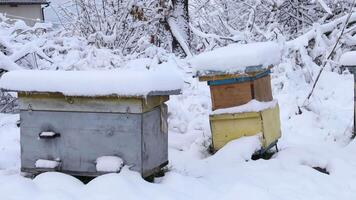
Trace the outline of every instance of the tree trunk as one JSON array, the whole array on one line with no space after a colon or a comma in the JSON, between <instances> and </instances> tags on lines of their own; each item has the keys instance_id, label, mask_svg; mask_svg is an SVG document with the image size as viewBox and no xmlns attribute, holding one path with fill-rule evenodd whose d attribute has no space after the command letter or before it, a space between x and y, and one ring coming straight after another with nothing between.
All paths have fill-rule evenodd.
<instances>
[{"instance_id":1,"label":"tree trunk","mask_svg":"<svg viewBox=\"0 0 356 200\"><path fill-rule=\"evenodd\" d=\"M181 34L187 46L190 48L191 40L191 32L189 26L189 0L172 0L173 10L173 16L175 19L175 21L179 28ZM173 37L172 47L174 53L180 52L183 50L187 57L190 52L186 52L188 51L183 47L181 43L182 41L177 40L177 38Z\"/></svg>"}]
</instances>

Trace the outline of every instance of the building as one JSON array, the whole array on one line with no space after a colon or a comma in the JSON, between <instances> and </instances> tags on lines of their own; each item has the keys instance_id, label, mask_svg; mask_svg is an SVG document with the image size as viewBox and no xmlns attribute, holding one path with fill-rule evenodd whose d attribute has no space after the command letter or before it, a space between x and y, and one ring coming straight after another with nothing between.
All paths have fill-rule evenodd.
<instances>
[{"instance_id":1,"label":"building","mask_svg":"<svg viewBox=\"0 0 356 200\"><path fill-rule=\"evenodd\" d=\"M4 14L8 17L11 18L24 20L26 24L30 25L30 26L35 24L36 22L40 22L44 21L44 13L43 9L50 4L49 3L49 2L45 0L0 0L0 13Z\"/></svg>"}]
</instances>

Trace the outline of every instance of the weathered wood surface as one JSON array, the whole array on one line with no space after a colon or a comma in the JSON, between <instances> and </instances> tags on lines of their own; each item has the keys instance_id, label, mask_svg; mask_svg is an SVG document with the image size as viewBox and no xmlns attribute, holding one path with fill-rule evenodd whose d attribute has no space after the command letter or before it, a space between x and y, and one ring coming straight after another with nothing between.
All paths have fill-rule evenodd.
<instances>
[{"instance_id":1,"label":"weathered wood surface","mask_svg":"<svg viewBox=\"0 0 356 200\"><path fill-rule=\"evenodd\" d=\"M239 82L226 84L210 85L211 96L212 102L212 110L215 110L223 108L228 108L243 105L249 102L254 99L263 102L267 102L273 100L270 75L265 75L265 76L257 78L251 81Z\"/></svg>"},{"instance_id":2,"label":"weathered wood surface","mask_svg":"<svg viewBox=\"0 0 356 200\"><path fill-rule=\"evenodd\" d=\"M51 170L49 169L39 169L35 168L35 162L39 159L53 160L58 159L62 162L58 171L67 172L73 175L86 175L91 176L101 174L96 169L96 158L103 156L118 156L122 158L126 165L130 165L133 170L140 172L143 176L147 176L156 171L158 167L168 162L168 136L165 130L161 128L161 123L167 123L167 113L161 107L157 107L152 110L143 114L117 113L95 113L73 112L33 111L28 111L22 110L20 115L21 119L21 163L23 171L34 173ZM44 131L52 131L60 134L60 137L56 137L52 139L40 139L39 134Z\"/></svg>"},{"instance_id":3,"label":"weathered wood surface","mask_svg":"<svg viewBox=\"0 0 356 200\"><path fill-rule=\"evenodd\" d=\"M271 79L270 75L268 75L261 78L259 78L253 81L253 85L254 93L253 91L254 96L254 100L255 99L262 102L268 102L273 100L271 83Z\"/></svg>"},{"instance_id":4,"label":"weathered wood surface","mask_svg":"<svg viewBox=\"0 0 356 200\"><path fill-rule=\"evenodd\" d=\"M142 145L143 145L142 158L142 169L144 177L148 176L152 169L159 167L159 165L163 163L168 162L168 126L167 122L168 114L166 105L162 105L161 109L161 113L153 112L144 113L142 118L144 118L142 130L143 130L142 135L143 140ZM160 114L161 120L157 121L157 115Z\"/></svg>"},{"instance_id":5,"label":"weathered wood surface","mask_svg":"<svg viewBox=\"0 0 356 200\"><path fill-rule=\"evenodd\" d=\"M243 83L239 83L223 85L211 86L210 87L212 102L212 109L214 110L224 108L232 107L242 105L247 103L253 99L253 95L251 91L251 83L249 82L245 82Z\"/></svg>"},{"instance_id":6,"label":"weathered wood surface","mask_svg":"<svg viewBox=\"0 0 356 200\"><path fill-rule=\"evenodd\" d=\"M198 73L196 76L200 79L198 80L202 82L207 81L212 81L228 79L234 78L247 77L253 77L260 73L273 68L273 66L270 66L266 68L261 68L263 67L256 66L255 68L253 67L249 68L251 69L246 69L245 72L239 72L237 73L233 72L219 71L215 71L210 73L204 74L203 75Z\"/></svg>"},{"instance_id":7,"label":"weathered wood surface","mask_svg":"<svg viewBox=\"0 0 356 200\"><path fill-rule=\"evenodd\" d=\"M60 94L54 93L19 93L19 98L20 110L45 111L62 111L85 112L97 112L120 113L142 113L147 112L169 100L169 96L149 96L146 98L119 98L114 96L102 97L67 97Z\"/></svg>"}]
</instances>

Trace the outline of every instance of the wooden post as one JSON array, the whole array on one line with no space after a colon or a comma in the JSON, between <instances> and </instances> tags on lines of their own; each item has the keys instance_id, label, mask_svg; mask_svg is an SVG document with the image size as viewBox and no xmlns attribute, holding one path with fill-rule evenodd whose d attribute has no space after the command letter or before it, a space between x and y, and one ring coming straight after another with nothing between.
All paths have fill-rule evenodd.
<instances>
[{"instance_id":1,"label":"wooden post","mask_svg":"<svg viewBox=\"0 0 356 200\"><path fill-rule=\"evenodd\" d=\"M353 129L352 138L353 140L356 136L355 128L356 120L356 66L342 66L341 69L343 71L345 71L347 68L352 75L353 73L354 81L354 118Z\"/></svg>"}]
</instances>

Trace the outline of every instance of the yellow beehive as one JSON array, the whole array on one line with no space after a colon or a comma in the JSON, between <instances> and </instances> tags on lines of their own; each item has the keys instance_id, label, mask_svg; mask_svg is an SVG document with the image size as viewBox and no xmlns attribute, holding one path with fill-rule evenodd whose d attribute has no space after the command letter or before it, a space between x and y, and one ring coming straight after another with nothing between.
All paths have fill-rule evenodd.
<instances>
[{"instance_id":1,"label":"yellow beehive","mask_svg":"<svg viewBox=\"0 0 356 200\"><path fill-rule=\"evenodd\" d=\"M220 149L229 142L236 139L246 136L251 136L259 134L262 134L261 140L262 148L266 150L275 144L281 136L280 124L279 107L277 102L274 107L270 108L257 112L246 112L231 114L220 114L210 115L210 122L212 134L212 146L215 151Z\"/></svg>"}]
</instances>

